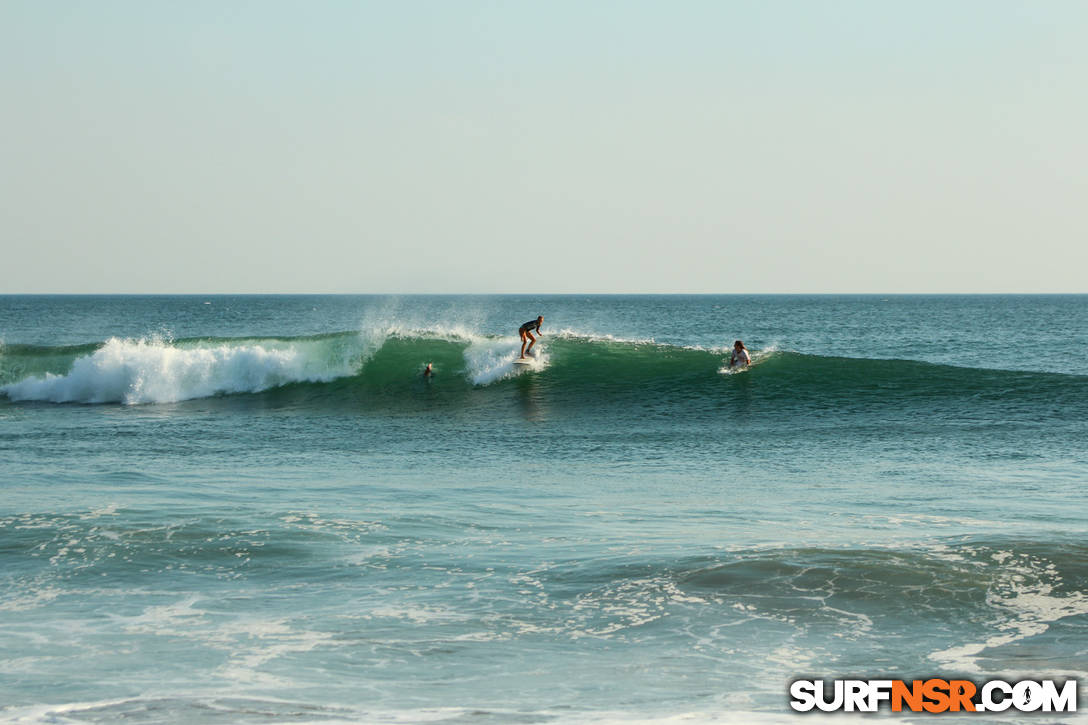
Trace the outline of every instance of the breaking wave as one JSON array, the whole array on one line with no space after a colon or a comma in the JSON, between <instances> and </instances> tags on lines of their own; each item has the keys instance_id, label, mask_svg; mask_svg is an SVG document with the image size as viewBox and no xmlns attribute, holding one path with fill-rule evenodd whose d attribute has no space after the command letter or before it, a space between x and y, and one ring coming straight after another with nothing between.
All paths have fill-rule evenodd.
<instances>
[{"instance_id":1,"label":"breaking wave","mask_svg":"<svg viewBox=\"0 0 1088 725\"><path fill-rule=\"evenodd\" d=\"M741 376L725 367L729 349L675 346L648 340L627 340L565 332L543 338L530 365L515 365L521 342L514 336L488 336L461 329L442 334L392 327L294 338L111 339L95 344L55 347L20 345L0 346L0 393L10 401L141 404L174 402L236 394L256 394L302 385L319 399L354 390L395 396L419 389L425 364L433 364L435 390L469 393L528 376L541 385L594 404L618 397L660 395L677 402L706 398L728 390L758 390L763 398L781 403L858 405L867 404L931 403L958 398L979 405L1013 403L1027 407L1040 403L1082 405L1088 397L1088 376L965 368L914 361L826 357L775 349L753 350L754 365Z\"/></svg>"}]
</instances>

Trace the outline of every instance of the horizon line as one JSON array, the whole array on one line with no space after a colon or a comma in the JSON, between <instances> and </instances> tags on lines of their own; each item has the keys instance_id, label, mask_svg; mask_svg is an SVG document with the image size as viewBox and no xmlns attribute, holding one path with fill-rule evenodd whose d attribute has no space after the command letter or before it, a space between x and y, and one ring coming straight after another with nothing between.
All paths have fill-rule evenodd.
<instances>
[{"instance_id":1,"label":"horizon line","mask_svg":"<svg viewBox=\"0 0 1088 725\"><path fill-rule=\"evenodd\" d=\"M1 297L70 296L131 297L187 297L296 296L467 296L538 296L542 297L577 296L715 296L742 297L767 296L880 296L886 297L931 296L1079 296L1088 295L1088 291L1019 292L999 291L973 292L813 292L591 292L587 291L565 292L416 292L412 291L392 292L218 292L0 292Z\"/></svg>"}]
</instances>

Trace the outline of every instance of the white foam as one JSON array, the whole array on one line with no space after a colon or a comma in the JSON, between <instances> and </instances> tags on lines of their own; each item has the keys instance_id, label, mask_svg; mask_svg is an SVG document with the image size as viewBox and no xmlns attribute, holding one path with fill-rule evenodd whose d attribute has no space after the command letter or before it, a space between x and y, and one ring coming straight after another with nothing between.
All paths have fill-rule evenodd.
<instances>
[{"instance_id":1,"label":"white foam","mask_svg":"<svg viewBox=\"0 0 1088 725\"><path fill-rule=\"evenodd\" d=\"M724 697L724 702L709 710L684 710L669 712L602 710L571 711L565 708L531 710L538 720L563 725L695 725L710 724L779 725L799 723L843 724L860 722L856 713L809 713L773 712L752 709L751 698L742 693L734 693ZM525 709L490 708L486 709L445 706L392 709L353 708L347 705L317 705L299 701L262 696L244 698L247 715L256 707L273 709L278 705L291 708L290 721L302 725L337 723L352 723L356 725L426 723L462 723L483 718L487 721L510 722L527 721ZM143 697L16 707L0 707L0 723L85 723L87 714L101 715L115 709L120 712L140 706L148 707L167 702L175 708L187 704L206 718L209 710L223 716L238 715L239 699L233 692L224 695L184 696L176 698ZM896 722L918 722L925 719L905 715ZM298 711L318 711L319 716L312 719L302 716ZM1083 721L1083 716L1062 717L1061 722Z\"/></svg>"},{"instance_id":2,"label":"white foam","mask_svg":"<svg viewBox=\"0 0 1088 725\"><path fill-rule=\"evenodd\" d=\"M111 503L103 507L96 509L92 509L89 513L80 515L79 518L85 520L95 519L104 516L117 516L118 503Z\"/></svg>"},{"instance_id":3,"label":"white foam","mask_svg":"<svg viewBox=\"0 0 1088 725\"><path fill-rule=\"evenodd\" d=\"M167 403L231 393L255 393L293 382L325 382L354 374L390 338L414 338L467 344L464 355L467 376L475 385L485 385L526 372L548 367L547 338L640 346L674 347L651 338L635 339L565 328L544 337L534 349L536 356L527 366L514 365L522 345L518 336L482 334L475 326L461 322L427 322L381 316L361 321L357 334L298 340L244 340L220 342L174 343L163 337L135 339L112 338L91 354L76 359L66 374L31 377L1 386L0 391L12 400L89 403ZM773 347L752 353L754 365L777 349ZM689 349L721 354L724 349L683 346Z\"/></svg>"},{"instance_id":4,"label":"white foam","mask_svg":"<svg viewBox=\"0 0 1088 725\"><path fill-rule=\"evenodd\" d=\"M0 387L11 400L32 400L56 402L102 403L117 402L126 404L165 403L229 393L257 392L292 382L324 382L351 374L368 351L373 351L372 341L361 335L358 340L336 349L326 340L241 342L237 343L204 343L182 346L157 339L126 339L112 338L92 354L76 359L66 374L29 378Z\"/></svg>"},{"instance_id":5,"label":"white foam","mask_svg":"<svg viewBox=\"0 0 1088 725\"><path fill-rule=\"evenodd\" d=\"M424 327L401 321L388 321L380 324L363 326L368 335L382 340L394 337L444 341L467 344L463 354L468 378L476 385L487 385L522 372L521 366L512 364L520 355L520 337L487 335L470 326L454 322L436 322ZM539 343L533 348L536 356L527 367L538 370L546 367L547 357Z\"/></svg>"},{"instance_id":6,"label":"white foam","mask_svg":"<svg viewBox=\"0 0 1088 725\"><path fill-rule=\"evenodd\" d=\"M638 345L657 345L666 346L662 343L657 343L654 338L625 338L611 334L590 332L582 332L573 330L569 328L564 328L553 334L553 336L562 339L567 339L584 341L589 342L599 342Z\"/></svg>"},{"instance_id":7,"label":"white foam","mask_svg":"<svg viewBox=\"0 0 1088 725\"><path fill-rule=\"evenodd\" d=\"M57 587L45 587L40 589L28 592L23 592L0 600L0 611L19 611L37 608L54 600L64 592Z\"/></svg>"},{"instance_id":8,"label":"white foam","mask_svg":"<svg viewBox=\"0 0 1088 725\"><path fill-rule=\"evenodd\" d=\"M524 367L533 370L540 370L547 366L548 356L541 348L534 347L534 355L528 365L515 365L514 361L520 357L520 338L509 337L505 338L490 338L478 337L471 341L463 353L469 377L475 385L487 385L520 373Z\"/></svg>"},{"instance_id":9,"label":"white foam","mask_svg":"<svg viewBox=\"0 0 1088 725\"><path fill-rule=\"evenodd\" d=\"M1002 568L999 578L988 595L988 602L998 614L993 626L996 632L979 642L970 642L931 653L928 658L950 668L966 672L981 672L978 659L985 651L1045 633L1053 623L1065 618L1088 614L1088 596L1080 591L1058 596L1054 591L1054 586L1060 579L1055 566L1029 556L1017 556L1008 551L993 552L989 558Z\"/></svg>"},{"instance_id":10,"label":"white foam","mask_svg":"<svg viewBox=\"0 0 1088 725\"><path fill-rule=\"evenodd\" d=\"M193 625L194 618L204 618L204 611L193 608L200 597L192 596L184 600L162 605L146 606L141 614L129 617L114 617L124 623L124 630L129 633L143 633L159 635L184 633Z\"/></svg>"}]
</instances>

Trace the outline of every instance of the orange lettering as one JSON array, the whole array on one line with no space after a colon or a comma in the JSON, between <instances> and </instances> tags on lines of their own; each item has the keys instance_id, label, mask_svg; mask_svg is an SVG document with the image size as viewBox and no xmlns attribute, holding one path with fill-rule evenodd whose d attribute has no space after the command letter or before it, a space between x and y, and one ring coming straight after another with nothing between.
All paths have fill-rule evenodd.
<instances>
[{"instance_id":1,"label":"orange lettering","mask_svg":"<svg viewBox=\"0 0 1088 725\"><path fill-rule=\"evenodd\" d=\"M930 701L923 704L925 711L933 713L938 713L945 712L949 707L949 697L947 693L949 689L949 683L941 679L931 679L924 682L922 690L924 696Z\"/></svg>"},{"instance_id":2,"label":"orange lettering","mask_svg":"<svg viewBox=\"0 0 1088 725\"><path fill-rule=\"evenodd\" d=\"M977 688L970 680L952 680L950 683L950 709L953 711L960 711L961 707L964 711L975 712L975 707L971 699L975 694Z\"/></svg>"},{"instance_id":3,"label":"orange lettering","mask_svg":"<svg viewBox=\"0 0 1088 725\"><path fill-rule=\"evenodd\" d=\"M892 685L891 698L891 709L895 712L901 712L905 700L908 707L912 712L918 712L922 710L923 706L922 687L921 689L922 681L915 679L909 689L903 680L895 680Z\"/></svg>"}]
</instances>

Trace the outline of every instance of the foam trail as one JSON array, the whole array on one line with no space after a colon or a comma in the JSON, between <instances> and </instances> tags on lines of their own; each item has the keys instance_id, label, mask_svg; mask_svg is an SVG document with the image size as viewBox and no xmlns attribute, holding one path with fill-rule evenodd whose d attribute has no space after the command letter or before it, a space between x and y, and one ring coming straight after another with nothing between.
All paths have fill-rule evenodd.
<instances>
[{"instance_id":1,"label":"foam trail","mask_svg":"<svg viewBox=\"0 0 1088 725\"><path fill-rule=\"evenodd\" d=\"M363 339L338 351L329 351L329 341L269 341L226 344L200 344L186 348L154 339L135 340L112 338L92 354L76 359L65 375L48 373L43 377L32 377L2 386L0 390L12 400L33 400L55 402L103 403L118 402L126 404L165 403L229 393L257 392L292 382L324 382L352 374L370 346Z\"/></svg>"},{"instance_id":2,"label":"foam trail","mask_svg":"<svg viewBox=\"0 0 1088 725\"><path fill-rule=\"evenodd\" d=\"M946 668L972 673L983 673L979 661L987 651L1045 633L1053 623L1063 619L1088 615L1088 596L1083 592L1060 593L1056 590L1062 578L1053 563L1027 556L1017 555L1010 550L993 553L991 557L1001 568L999 576L988 592L987 601L993 609L994 624L991 631L997 631L981 641L964 643L931 653L928 658Z\"/></svg>"},{"instance_id":3,"label":"foam trail","mask_svg":"<svg viewBox=\"0 0 1088 725\"><path fill-rule=\"evenodd\" d=\"M601 342L637 345L655 345L659 344L654 337L644 338L627 338L606 333L586 332L577 331L570 328L564 328L550 335L554 338L584 341L591 342Z\"/></svg>"},{"instance_id":4,"label":"foam trail","mask_svg":"<svg viewBox=\"0 0 1088 725\"><path fill-rule=\"evenodd\" d=\"M463 353L469 378L476 385L486 385L517 374L522 370L515 369L514 360L520 356L520 338L489 338L475 337ZM538 346L534 346L535 358L527 367L532 370L540 370L547 366L548 357Z\"/></svg>"}]
</instances>

